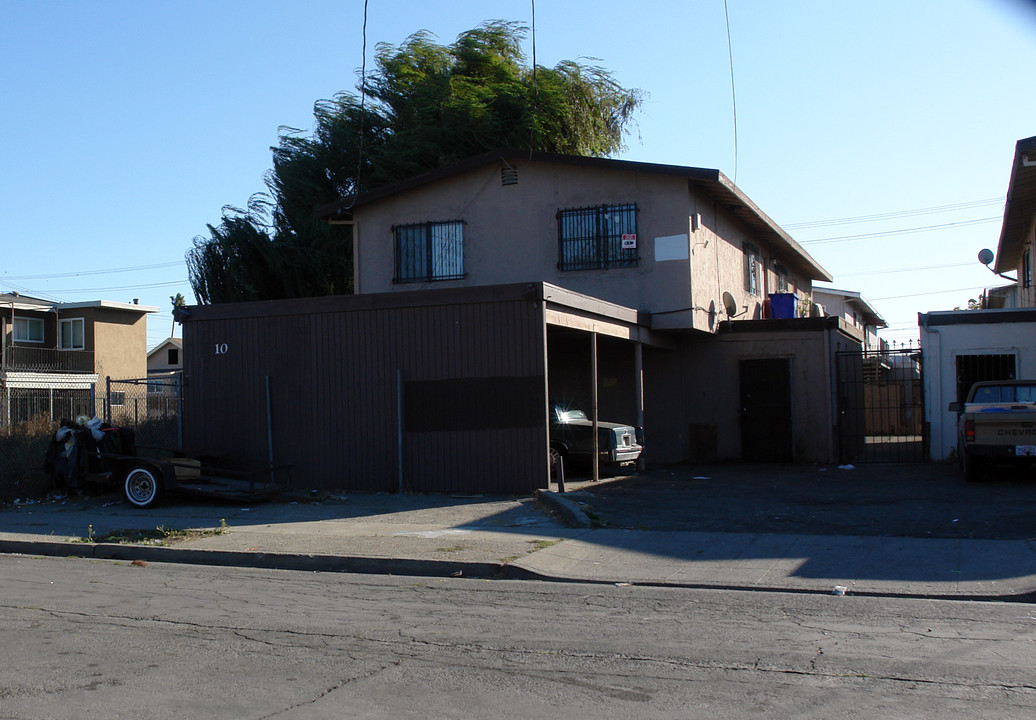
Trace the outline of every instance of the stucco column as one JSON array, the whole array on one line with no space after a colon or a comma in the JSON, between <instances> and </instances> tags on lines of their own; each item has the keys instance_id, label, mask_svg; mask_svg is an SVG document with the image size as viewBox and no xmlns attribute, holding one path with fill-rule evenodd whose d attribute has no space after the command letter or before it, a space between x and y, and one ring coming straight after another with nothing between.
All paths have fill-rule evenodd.
<instances>
[{"instance_id":1,"label":"stucco column","mask_svg":"<svg viewBox=\"0 0 1036 720\"><path fill-rule=\"evenodd\" d=\"M597 344L597 333L595 328L591 335L591 390L592 434L593 438L592 445L592 481L599 482L599 432L598 409L598 367Z\"/></svg>"}]
</instances>

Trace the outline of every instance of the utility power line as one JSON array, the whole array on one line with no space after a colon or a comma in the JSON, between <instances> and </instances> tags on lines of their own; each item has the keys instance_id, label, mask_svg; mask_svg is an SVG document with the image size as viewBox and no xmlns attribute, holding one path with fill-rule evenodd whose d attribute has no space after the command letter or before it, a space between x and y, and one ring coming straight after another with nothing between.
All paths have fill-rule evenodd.
<instances>
[{"instance_id":1,"label":"utility power line","mask_svg":"<svg viewBox=\"0 0 1036 720\"><path fill-rule=\"evenodd\" d=\"M177 261L135 266L60 273L50 274L32 275L10 276L6 275L0 276L0 281L17 280L32 280L51 279L130 272L181 266L186 265L184 260Z\"/></svg>"},{"instance_id":2,"label":"utility power line","mask_svg":"<svg viewBox=\"0 0 1036 720\"><path fill-rule=\"evenodd\" d=\"M861 239L868 239L925 232L953 227L962 227L1002 220L998 216L982 218L959 222L917 227L845 236L838 236L798 242L802 245L835 243Z\"/></svg>"},{"instance_id":3,"label":"utility power line","mask_svg":"<svg viewBox=\"0 0 1036 720\"><path fill-rule=\"evenodd\" d=\"M903 268L857 272L851 273L835 273L839 278L851 277L855 277L896 273L922 271L953 268L958 267L972 266L977 263L971 262L942 265L924 266L918 266Z\"/></svg>"},{"instance_id":4,"label":"utility power line","mask_svg":"<svg viewBox=\"0 0 1036 720\"><path fill-rule=\"evenodd\" d=\"M787 224L782 226L786 229L800 229L820 227L867 222L947 212L996 205L1003 205L1004 197L996 197L981 200L977 200L945 205L875 214Z\"/></svg>"}]
</instances>

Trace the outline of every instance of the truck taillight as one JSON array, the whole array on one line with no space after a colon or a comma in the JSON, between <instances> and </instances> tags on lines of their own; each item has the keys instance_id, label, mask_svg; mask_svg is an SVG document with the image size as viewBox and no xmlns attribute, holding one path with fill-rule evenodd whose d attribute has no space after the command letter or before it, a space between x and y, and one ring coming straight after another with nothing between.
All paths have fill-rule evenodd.
<instances>
[{"instance_id":1,"label":"truck taillight","mask_svg":"<svg viewBox=\"0 0 1036 720\"><path fill-rule=\"evenodd\" d=\"M965 420L964 427L964 433L965 441L970 442L974 442L975 438L975 427L974 420L967 419L969 420Z\"/></svg>"}]
</instances>

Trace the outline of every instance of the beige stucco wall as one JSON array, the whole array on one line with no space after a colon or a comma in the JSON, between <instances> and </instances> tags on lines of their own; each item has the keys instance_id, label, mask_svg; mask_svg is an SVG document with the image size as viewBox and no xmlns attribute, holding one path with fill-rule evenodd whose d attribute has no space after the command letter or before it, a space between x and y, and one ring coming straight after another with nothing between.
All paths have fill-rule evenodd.
<instances>
[{"instance_id":1,"label":"beige stucco wall","mask_svg":"<svg viewBox=\"0 0 1036 720\"><path fill-rule=\"evenodd\" d=\"M82 308L82 309L62 311L62 320L82 316L85 320L85 348L94 352L95 372L100 376L108 376L114 379L146 378L146 314L105 308Z\"/></svg>"},{"instance_id":2,"label":"beige stucco wall","mask_svg":"<svg viewBox=\"0 0 1036 720\"><path fill-rule=\"evenodd\" d=\"M607 171L570 165L531 162L517 163L518 185L502 186L499 165L489 165L356 208L356 286L359 293L407 291L431 288L543 281L650 313L655 329L686 328L711 331L724 319L722 293L731 292L740 308L748 305L748 317L759 317L765 293L776 291L772 249L712 201L695 191L686 178L621 169ZM558 270L558 210L636 202L639 261L637 267L604 270L566 271ZM464 220L464 280L394 284L393 225ZM749 296L744 290L742 244L747 239L760 249L765 268L759 295ZM788 274L792 288L809 287L809 283Z\"/></svg>"},{"instance_id":3,"label":"beige stucco wall","mask_svg":"<svg viewBox=\"0 0 1036 720\"><path fill-rule=\"evenodd\" d=\"M645 404L645 430L650 464L738 460L741 456L740 393L739 364L741 360L783 358L790 360L793 458L795 462L831 463L837 460L837 447L832 426L834 419L834 353L839 350L859 349L859 343L832 329L801 331L724 332L714 337L686 337L674 351L646 349L644 357L645 374L647 378Z\"/></svg>"}]
</instances>

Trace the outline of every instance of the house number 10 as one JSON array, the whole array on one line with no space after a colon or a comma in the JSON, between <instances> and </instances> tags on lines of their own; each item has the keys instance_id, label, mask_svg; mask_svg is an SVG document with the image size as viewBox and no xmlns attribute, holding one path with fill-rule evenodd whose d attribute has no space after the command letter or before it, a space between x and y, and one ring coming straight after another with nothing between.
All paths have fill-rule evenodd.
<instances>
[{"instance_id":1,"label":"house number 10","mask_svg":"<svg viewBox=\"0 0 1036 720\"><path fill-rule=\"evenodd\" d=\"M218 355L226 354L228 351L228 343L215 343L215 354Z\"/></svg>"}]
</instances>

